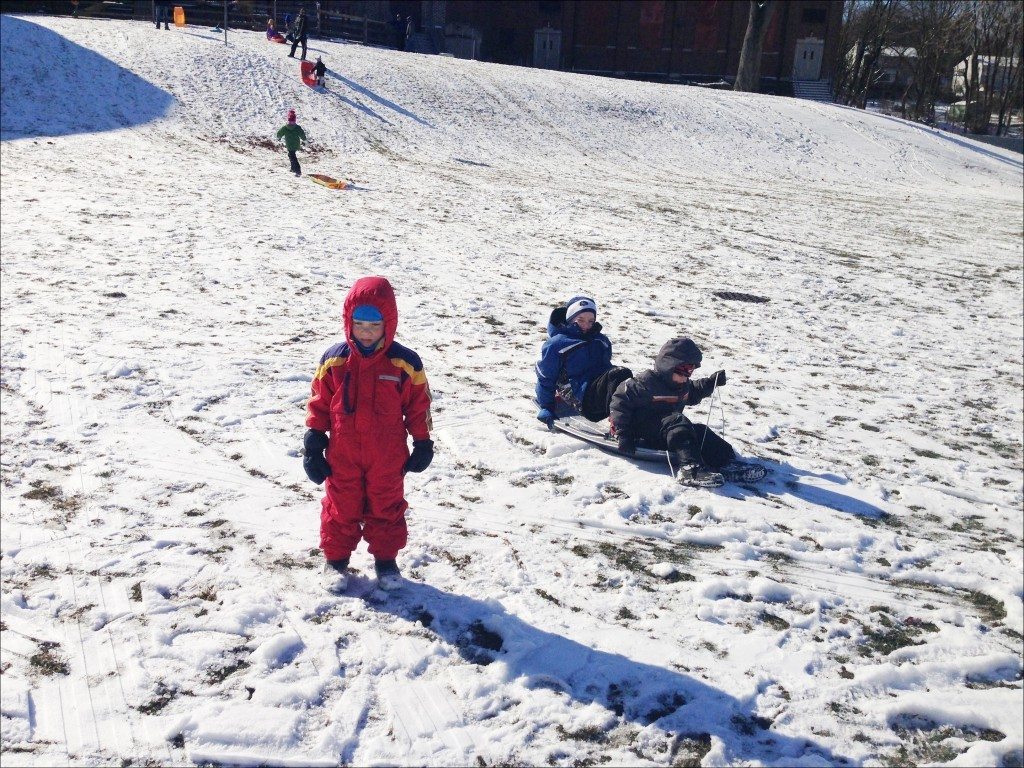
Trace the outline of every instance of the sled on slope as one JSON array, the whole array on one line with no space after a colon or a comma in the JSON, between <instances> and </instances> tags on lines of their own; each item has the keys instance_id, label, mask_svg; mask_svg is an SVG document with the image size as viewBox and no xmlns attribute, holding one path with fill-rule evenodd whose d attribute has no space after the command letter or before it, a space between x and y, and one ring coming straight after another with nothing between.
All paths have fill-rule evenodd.
<instances>
[{"instance_id":1,"label":"sled on slope","mask_svg":"<svg viewBox=\"0 0 1024 768\"><path fill-rule=\"evenodd\" d=\"M275 34L267 37L268 41L283 44L287 42L284 36L279 33L275 33Z\"/></svg>"},{"instance_id":2,"label":"sled on slope","mask_svg":"<svg viewBox=\"0 0 1024 768\"><path fill-rule=\"evenodd\" d=\"M609 452L622 456L616 440L607 429L602 429L597 423L591 422L581 416L569 416L555 420L553 428L557 430ZM636 453L633 457L639 460L654 462L666 462L666 451L637 446Z\"/></svg>"},{"instance_id":3,"label":"sled on slope","mask_svg":"<svg viewBox=\"0 0 1024 768\"><path fill-rule=\"evenodd\" d=\"M313 62L305 61L301 61L300 66L301 76L303 83L311 87L317 87L317 79L314 70L315 65Z\"/></svg>"},{"instance_id":4,"label":"sled on slope","mask_svg":"<svg viewBox=\"0 0 1024 768\"><path fill-rule=\"evenodd\" d=\"M638 446L634 455L628 456L620 451L616 440L608 430L580 416L571 415L556 419L553 425L554 429L615 455L651 462L667 463L674 473L676 469L668 451ZM750 483L760 481L769 474L768 468L761 463L736 460L726 466L713 471L719 476L717 482L699 483L688 480L677 474L676 479L684 485L703 485L707 487L717 487L726 482Z\"/></svg>"},{"instance_id":5,"label":"sled on slope","mask_svg":"<svg viewBox=\"0 0 1024 768\"><path fill-rule=\"evenodd\" d=\"M317 183L330 189L344 189L350 186L350 182L321 174L307 174L308 178Z\"/></svg>"}]
</instances>

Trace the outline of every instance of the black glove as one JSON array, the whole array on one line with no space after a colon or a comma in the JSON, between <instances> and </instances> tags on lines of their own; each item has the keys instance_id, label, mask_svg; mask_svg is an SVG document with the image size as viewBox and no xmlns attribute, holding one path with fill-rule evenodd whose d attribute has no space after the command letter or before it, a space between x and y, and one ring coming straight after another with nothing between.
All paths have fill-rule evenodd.
<instances>
[{"instance_id":1,"label":"black glove","mask_svg":"<svg viewBox=\"0 0 1024 768\"><path fill-rule=\"evenodd\" d=\"M409 472L418 473L423 471L428 468L431 463L433 456L433 441L428 439L426 440L414 440L412 453L404 465L403 474Z\"/></svg>"},{"instance_id":2,"label":"black glove","mask_svg":"<svg viewBox=\"0 0 1024 768\"><path fill-rule=\"evenodd\" d=\"M707 377L717 386L722 386L727 383L726 374L725 370L720 370Z\"/></svg>"},{"instance_id":3,"label":"black glove","mask_svg":"<svg viewBox=\"0 0 1024 768\"><path fill-rule=\"evenodd\" d=\"M619 433L617 437L617 443L619 452L627 456L634 456L636 452L636 441L634 437L625 433Z\"/></svg>"},{"instance_id":4,"label":"black glove","mask_svg":"<svg viewBox=\"0 0 1024 768\"><path fill-rule=\"evenodd\" d=\"M327 435L319 430L309 429L305 434L303 443L304 449L303 467L309 479L317 485L322 484L331 474L331 469L324 455L329 443Z\"/></svg>"}]
</instances>

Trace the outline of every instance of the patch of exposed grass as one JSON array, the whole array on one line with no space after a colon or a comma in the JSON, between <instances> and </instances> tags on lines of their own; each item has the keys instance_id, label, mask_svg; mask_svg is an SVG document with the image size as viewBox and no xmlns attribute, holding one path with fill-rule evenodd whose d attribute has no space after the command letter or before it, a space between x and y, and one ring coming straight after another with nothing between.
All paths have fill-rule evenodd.
<instances>
[{"instance_id":1,"label":"patch of exposed grass","mask_svg":"<svg viewBox=\"0 0 1024 768\"><path fill-rule=\"evenodd\" d=\"M974 605L982 619L989 623L997 623L1005 619L1007 614L1003 602L987 594L976 591L965 591L965 597Z\"/></svg>"},{"instance_id":2,"label":"patch of exposed grass","mask_svg":"<svg viewBox=\"0 0 1024 768\"><path fill-rule=\"evenodd\" d=\"M710 735L706 733L699 734L682 734L676 737L670 749L671 765L675 768L699 768L702 764L704 757L711 751L712 743Z\"/></svg>"},{"instance_id":3,"label":"patch of exposed grass","mask_svg":"<svg viewBox=\"0 0 1024 768\"><path fill-rule=\"evenodd\" d=\"M924 645L924 641L919 639L924 632L935 632L939 629L932 623L909 620L900 625L888 619L885 614L880 614L879 620L882 625L881 629L865 628L863 642L858 648L858 652L863 656L881 655L885 656L901 648L920 645Z\"/></svg>"},{"instance_id":4,"label":"patch of exposed grass","mask_svg":"<svg viewBox=\"0 0 1024 768\"><path fill-rule=\"evenodd\" d=\"M776 615L766 611L762 611L758 617L761 622L766 624L779 632L790 628L791 625L787 621Z\"/></svg>"},{"instance_id":5,"label":"patch of exposed grass","mask_svg":"<svg viewBox=\"0 0 1024 768\"><path fill-rule=\"evenodd\" d=\"M922 715L905 715L898 718L893 725L893 731L904 743L892 753L883 757L882 764L887 766L906 767L950 762L965 751L964 742L969 743L980 741L999 742L1006 738L1005 734L995 730L966 726L941 725Z\"/></svg>"},{"instance_id":6,"label":"patch of exposed grass","mask_svg":"<svg viewBox=\"0 0 1024 768\"><path fill-rule=\"evenodd\" d=\"M312 569L317 567L317 562L311 559L305 559L301 560L296 558L290 554L285 554L273 561L273 564L282 568L301 568Z\"/></svg>"},{"instance_id":7,"label":"patch of exposed grass","mask_svg":"<svg viewBox=\"0 0 1024 768\"><path fill-rule=\"evenodd\" d=\"M213 585L209 585L195 595L196 597L205 601L215 601L217 598L217 590Z\"/></svg>"},{"instance_id":8,"label":"patch of exposed grass","mask_svg":"<svg viewBox=\"0 0 1024 768\"><path fill-rule=\"evenodd\" d=\"M440 550L439 554L453 566L457 570L461 571L466 569L472 561L471 555L467 554L457 556L446 550Z\"/></svg>"},{"instance_id":9,"label":"patch of exposed grass","mask_svg":"<svg viewBox=\"0 0 1024 768\"><path fill-rule=\"evenodd\" d=\"M598 551L618 566L632 572L639 573L645 571L645 566L640 560L639 553L634 550L623 548L613 543L607 542L602 542L597 545Z\"/></svg>"},{"instance_id":10,"label":"patch of exposed grass","mask_svg":"<svg viewBox=\"0 0 1024 768\"><path fill-rule=\"evenodd\" d=\"M236 658L223 666L210 668L206 673L206 678L207 682L214 684L222 682L233 674L250 666L249 662L240 658Z\"/></svg>"},{"instance_id":11,"label":"patch of exposed grass","mask_svg":"<svg viewBox=\"0 0 1024 768\"><path fill-rule=\"evenodd\" d=\"M556 731L563 740L584 741L595 743L604 743L607 739L607 735L604 729L597 726L586 726L579 729L570 731L560 724L556 726Z\"/></svg>"},{"instance_id":12,"label":"patch of exposed grass","mask_svg":"<svg viewBox=\"0 0 1024 768\"><path fill-rule=\"evenodd\" d=\"M535 593L542 598L558 606L561 606L561 602L556 598L546 591L540 588L535 588Z\"/></svg>"},{"instance_id":13,"label":"patch of exposed grass","mask_svg":"<svg viewBox=\"0 0 1024 768\"><path fill-rule=\"evenodd\" d=\"M46 501L58 499L64 494L59 487L48 485L41 480L37 480L30 483L33 489L21 495L22 497L32 500L41 500Z\"/></svg>"},{"instance_id":14,"label":"patch of exposed grass","mask_svg":"<svg viewBox=\"0 0 1024 768\"><path fill-rule=\"evenodd\" d=\"M42 674L47 676L58 675L68 675L69 667L60 650L59 644L55 642L44 641L39 644L39 650L29 658L29 665Z\"/></svg>"},{"instance_id":15,"label":"patch of exposed grass","mask_svg":"<svg viewBox=\"0 0 1024 768\"><path fill-rule=\"evenodd\" d=\"M136 708L141 714L153 715L158 713L166 707L180 693L175 689L169 689L160 681L156 687L154 697L149 701L144 704Z\"/></svg>"},{"instance_id":16,"label":"patch of exposed grass","mask_svg":"<svg viewBox=\"0 0 1024 768\"><path fill-rule=\"evenodd\" d=\"M662 694L658 696L658 706L642 715L644 723L651 723L674 712L687 702L683 695L674 692L670 694Z\"/></svg>"}]
</instances>

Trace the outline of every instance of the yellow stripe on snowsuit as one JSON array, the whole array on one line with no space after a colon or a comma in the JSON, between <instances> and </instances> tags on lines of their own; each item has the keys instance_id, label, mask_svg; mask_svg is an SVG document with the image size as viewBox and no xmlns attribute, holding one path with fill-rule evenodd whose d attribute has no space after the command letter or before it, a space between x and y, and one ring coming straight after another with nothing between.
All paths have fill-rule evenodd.
<instances>
[{"instance_id":1,"label":"yellow stripe on snowsuit","mask_svg":"<svg viewBox=\"0 0 1024 768\"><path fill-rule=\"evenodd\" d=\"M332 357L323 362L317 370L313 380L320 380L324 378L329 370L334 367L338 367L344 365L347 361L347 359L343 357Z\"/></svg>"},{"instance_id":2,"label":"yellow stripe on snowsuit","mask_svg":"<svg viewBox=\"0 0 1024 768\"><path fill-rule=\"evenodd\" d=\"M422 385L426 383L427 379L423 370L417 370L408 362L400 358L390 358L389 360L392 364L406 372L411 379L414 385Z\"/></svg>"}]
</instances>

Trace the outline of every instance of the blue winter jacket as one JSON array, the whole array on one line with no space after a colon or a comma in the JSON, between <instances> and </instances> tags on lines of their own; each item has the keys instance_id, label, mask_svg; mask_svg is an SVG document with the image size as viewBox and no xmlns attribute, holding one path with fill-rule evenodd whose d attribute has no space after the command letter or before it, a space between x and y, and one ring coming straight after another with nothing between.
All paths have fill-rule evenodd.
<instances>
[{"instance_id":1,"label":"blue winter jacket","mask_svg":"<svg viewBox=\"0 0 1024 768\"><path fill-rule=\"evenodd\" d=\"M556 392L561 391L575 399L576 408L582 402L589 383L595 378L611 368L612 347L610 341L601 331L601 324L595 323L585 335L576 324L565 322L566 307L559 307L552 312L548 324L548 339L542 346L541 357L536 366L537 381L536 388L536 400L539 406L550 410L555 407Z\"/></svg>"}]
</instances>

